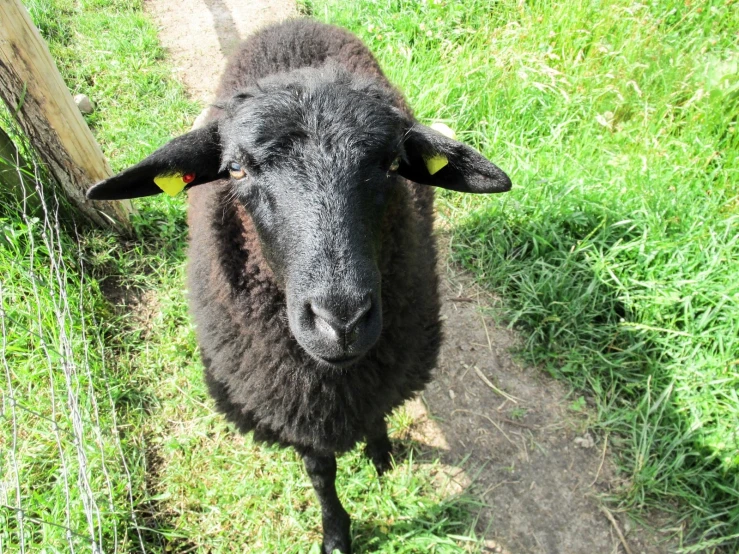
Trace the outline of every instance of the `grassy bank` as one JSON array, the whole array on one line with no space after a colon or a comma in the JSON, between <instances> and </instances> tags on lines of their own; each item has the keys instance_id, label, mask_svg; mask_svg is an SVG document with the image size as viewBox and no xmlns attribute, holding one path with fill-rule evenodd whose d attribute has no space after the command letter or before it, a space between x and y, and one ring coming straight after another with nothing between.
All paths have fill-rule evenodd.
<instances>
[{"instance_id":1,"label":"grassy bank","mask_svg":"<svg viewBox=\"0 0 739 554\"><path fill-rule=\"evenodd\" d=\"M4 381L0 433L0 551L88 552L93 542L107 552L314 552L319 538L319 509L299 459L291 452L260 447L234 433L212 409L206 393L184 297L185 199L152 198L138 203L137 238L125 241L103 232L82 228L56 210L56 201L47 195L37 210L8 198L0 202L0 258L3 336L0 371ZM115 170L136 162L172 137L186 130L198 111L171 76L151 22L142 12L142 2L106 0L30 0L26 3L72 91L88 94L98 107L87 120ZM419 463L414 445L406 442L407 451L398 468L379 483L369 462L356 452L342 458L338 482L346 508L361 522L354 529L357 548L379 552L466 552L477 548L473 533L475 506L462 497L447 498L438 490L441 469L432 454ZM391 423L395 432L403 432L409 421L401 414ZM26 175L31 185L38 177Z\"/></svg>"},{"instance_id":2,"label":"grassy bank","mask_svg":"<svg viewBox=\"0 0 739 554\"><path fill-rule=\"evenodd\" d=\"M732 553L739 545L739 132L739 6L733 1L635 3L623 0L595 2L359 2L346 9L341 3L314 1L303 5L316 16L353 29L376 51L390 78L406 91L420 119L446 121L463 138L511 173L516 188L504 197L441 196L440 208L456 230L456 258L505 300L505 318L524 330L526 359L586 392L598 411L600 432L611 436L626 480L616 499L633 509L656 507L676 514L682 523L678 531L696 552L720 545Z\"/></svg>"}]
</instances>

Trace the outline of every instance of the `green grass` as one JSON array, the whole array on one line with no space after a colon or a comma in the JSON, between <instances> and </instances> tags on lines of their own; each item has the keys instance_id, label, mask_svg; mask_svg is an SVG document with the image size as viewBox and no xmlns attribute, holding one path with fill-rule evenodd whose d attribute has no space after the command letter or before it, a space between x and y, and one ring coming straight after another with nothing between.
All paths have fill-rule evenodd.
<instances>
[{"instance_id":1,"label":"green grass","mask_svg":"<svg viewBox=\"0 0 739 554\"><path fill-rule=\"evenodd\" d=\"M186 234L184 199L154 198L139 202L134 222L136 239L122 240L103 231L77 227L47 190L39 206L21 206L6 194L0 201L0 262L4 338L0 352L0 373L3 379L0 434L0 550L36 552L89 551L93 535L105 552L314 552L320 539L320 514L310 484L295 453L259 446L236 434L213 410L207 396L185 300L184 273ZM153 25L142 12L142 2L109 1L30 0L26 2L72 92L84 92L97 104L97 111L86 119L116 171L136 162L173 136L186 130L198 111L171 76ZM473 530L477 506L467 497L447 496L437 487L445 472L434 454L422 453L406 439L406 454L381 482L358 450L340 459L338 483L343 502L354 518L353 534L358 548L378 552L418 552L459 553L479 550ZM402 412L393 419L394 433L403 437L409 420ZM72 401L78 404L82 425L75 433L71 411ZM11 127L7 112L2 112L0 122L4 129ZM64 380L64 367L73 368L71 381ZM19 525L17 507L22 507L23 537ZM80 483L89 482L90 495ZM27 185L36 179L26 174Z\"/></svg>"},{"instance_id":2,"label":"green grass","mask_svg":"<svg viewBox=\"0 0 739 554\"><path fill-rule=\"evenodd\" d=\"M674 514L686 551L735 551L739 546L739 359L738 118L739 10L733 1L634 3L618 0L565 3L504 1L424 2L362 0L347 9L334 2L305 2L316 17L352 28L376 52L391 79L404 90L421 120L443 120L512 175L515 190L498 198L440 194L439 209L454 229L456 258L505 299L505 318L525 333L524 357L581 390L597 411L600 429L613 438L625 483L612 499L635 514L652 507ZM67 219L58 230L53 220L4 198L0 202L0 266L5 330L0 373L25 408L11 408L9 387L3 388L0 434L0 501L14 507L17 490L25 513L26 545L37 551L70 551L64 530L39 520L80 529L70 540L78 551L88 546L89 527L109 551L152 551L309 551L318 543L318 511L308 482L294 453L256 446L237 435L213 413L204 388L184 298L183 262L186 231L183 199L157 198L139 202L138 238L124 243L101 231L75 231ZM153 26L135 1L28 0L32 16L46 38L72 92L88 93L99 109L87 119L115 170L130 165L188 126L198 111L171 77ZM477 549L471 533L476 507L466 498L444 498L433 483L440 466L408 445L411 453L381 483L357 451L341 459L339 484L360 548L381 552L459 552ZM87 466L82 467L70 433L68 390L79 401ZM0 508L0 549L18 550L17 515L5 507ZM88 476L101 517L88 523L78 475ZM115 310L101 290L128 300L145 299L139 307ZM77 383L64 382L63 360L75 361ZM401 435L405 424L400 416L393 425ZM50 417L62 428L58 442Z\"/></svg>"},{"instance_id":3,"label":"green grass","mask_svg":"<svg viewBox=\"0 0 739 554\"><path fill-rule=\"evenodd\" d=\"M739 5L732 1L634 3L624 0L561 2L420 2L363 0L347 8L333 1L309 1L303 6L321 19L348 27L360 35L377 55L390 78L406 92L420 120L442 120L511 174L515 189L501 198L443 194L438 205L455 230L455 258L506 300L503 317L524 332L524 358L585 391L597 410L600 429L612 434L626 482L616 500L634 510L656 507L676 515L683 540L697 552L722 545L727 552L739 548L739 136Z\"/></svg>"},{"instance_id":4,"label":"green grass","mask_svg":"<svg viewBox=\"0 0 739 554\"><path fill-rule=\"evenodd\" d=\"M116 391L126 388L126 377L113 372L102 348L101 335L110 313L86 268L87 260L72 224L63 232L57 223L56 212L66 208L54 198L52 189L34 189L32 184L39 169L31 152L23 152L30 162L22 178L33 194L26 205L9 196L4 189L0 196L0 270L3 276L0 285L0 372L3 382L0 393L0 551L36 551L41 544L51 552L90 550L90 544L130 544L127 528L132 519L128 486L140 476L127 474L125 462L130 453L130 442L111 431L116 422ZM0 111L0 126L13 130L7 113ZM23 140L16 133L15 140L23 147Z\"/></svg>"},{"instance_id":5,"label":"green grass","mask_svg":"<svg viewBox=\"0 0 739 554\"><path fill-rule=\"evenodd\" d=\"M0 186L0 257L3 340L0 349L2 380L0 428L0 547L2 551L88 552L93 541L108 551L141 551L138 527L146 525L152 511L147 488L147 469L143 456L147 442L141 430L147 420L136 381L140 376L123 371L114 347L126 315L116 314L101 292L98 278L107 274L103 269L124 272L125 266L110 268L103 262L120 249L114 237L77 227L64 200L55 197L50 187L33 188L34 180L49 181L6 111L0 110L0 126L10 133L29 163L22 177L31 196L25 205ZM198 108L186 100L181 87L171 79L152 24L142 15L140 4L95 2L31 2L27 4L73 92L87 92L98 104L98 111L87 119L116 169L127 165L182 128ZM174 214L182 220L184 209Z\"/></svg>"}]
</instances>

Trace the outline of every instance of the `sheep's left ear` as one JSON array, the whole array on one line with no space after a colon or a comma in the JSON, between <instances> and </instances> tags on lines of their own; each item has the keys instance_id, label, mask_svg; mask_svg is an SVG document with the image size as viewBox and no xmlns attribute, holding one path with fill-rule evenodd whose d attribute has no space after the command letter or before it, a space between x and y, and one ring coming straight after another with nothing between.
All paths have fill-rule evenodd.
<instances>
[{"instance_id":1,"label":"sheep's left ear","mask_svg":"<svg viewBox=\"0 0 739 554\"><path fill-rule=\"evenodd\" d=\"M511 182L508 176L499 168L473 149L431 128L416 123L408 131L404 141L406 159L401 162L398 172L401 176L418 183L469 193L496 193L510 190Z\"/></svg>"},{"instance_id":2,"label":"sheep's left ear","mask_svg":"<svg viewBox=\"0 0 739 554\"><path fill-rule=\"evenodd\" d=\"M181 190L227 177L227 172L219 172L221 152L220 137L218 131L218 122L214 121L205 126L180 136L167 143L139 163L114 176L100 182L87 190L86 198L96 200L120 200L154 195L163 192L173 195Z\"/></svg>"}]
</instances>

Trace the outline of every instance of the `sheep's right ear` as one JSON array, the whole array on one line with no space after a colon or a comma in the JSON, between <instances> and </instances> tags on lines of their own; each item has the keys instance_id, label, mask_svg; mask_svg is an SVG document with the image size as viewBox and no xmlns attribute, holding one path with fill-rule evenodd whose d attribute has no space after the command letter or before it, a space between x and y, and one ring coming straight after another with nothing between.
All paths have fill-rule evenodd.
<instances>
[{"instance_id":1,"label":"sheep's right ear","mask_svg":"<svg viewBox=\"0 0 739 554\"><path fill-rule=\"evenodd\" d=\"M139 163L114 176L100 182L87 190L86 198L96 200L115 200L135 198L159 194L163 191L173 195L181 190L227 177L227 171L219 172L221 151L218 122L214 121L207 125L178 137L158 149Z\"/></svg>"}]
</instances>

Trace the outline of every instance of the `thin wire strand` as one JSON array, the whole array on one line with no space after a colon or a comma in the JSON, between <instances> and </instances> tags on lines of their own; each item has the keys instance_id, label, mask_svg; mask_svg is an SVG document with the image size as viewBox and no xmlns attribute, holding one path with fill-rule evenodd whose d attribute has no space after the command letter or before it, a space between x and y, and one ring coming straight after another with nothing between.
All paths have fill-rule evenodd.
<instances>
[{"instance_id":1,"label":"thin wire strand","mask_svg":"<svg viewBox=\"0 0 739 554\"><path fill-rule=\"evenodd\" d=\"M101 528L100 511L95 500L89 476L89 464L85 449L85 430L79 401L81 386L78 369L73 352L72 339L74 318L71 313L68 290L67 292L68 272L63 253L63 246L61 238L60 217L59 211L60 203L56 195L56 190L52 188L54 217L49 227L49 233L42 235L47 240L46 247L51 254L51 264L52 274L56 280L59 294L53 298L60 337L60 341L65 357L61 365L64 374L67 396L67 407L75 437L74 444L77 463L77 481L84 513L95 552L99 550L97 535L101 537ZM71 518L71 513L67 515Z\"/></svg>"},{"instance_id":2,"label":"thin wire strand","mask_svg":"<svg viewBox=\"0 0 739 554\"><path fill-rule=\"evenodd\" d=\"M137 514L136 489L121 437L112 383L109 377L102 335L94 311L85 309L89 296L82 237L74 225L69 233L75 243L76 257L64 251L70 243L61 225L61 203L55 189L44 190L38 163L31 153L32 171L21 170L16 159L16 168L23 184L20 219L25 226L23 258L28 268L21 277L28 288L25 310L18 310L15 288L0 280L0 362L7 386L0 391L0 420L3 424L2 438L9 438L1 454L0 507L12 511L6 517L14 518L17 524L10 534L0 532L0 554L6 551L24 554L37 548L57 550L65 540L67 552L118 553L127 545L145 554L147 549ZM52 503L60 508L51 515L35 505L33 468L38 462L37 451L41 445L52 450L44 464L50 464L55 477ZM32 350L22 346L21 354L36 364L31 384L14 368L13 357L18 355L17 342L33 344ZM64 536L32 530L37 524L64 531ZM34 397L34 390L43 393L44 401L40 403ZM122 534L118 522L124 523L126 529Z\"/></svg>"},{"instance_id":3,"label":"thin wire strand","mask_svg":"<svg viewBox=\"0 0 739 554\"><path fill-rule=\"evenodd\" d=\"M62 481L64 485L65 503L65 527L69 530L71 526L71 503L68 474L69 471L62 440L58 430L54 428L54 433L59 454ZM49 389L51 402L51 419L57 421L58 414L55 382L53 369L54 364L44 340L40 345L42 351L48 362ZM42 187L36 185L43 213L43 223L41 231L42 242L48 244L48 231L50 227L49 216L46 201ZM43 319L41 311L41 298L35 278L31 280L37 315L36 321L39 334L43 335ZM35 261L36 243L33 232L29 232L29 269L35 277ZM23 210L23 218L27 228L31 229L34 223L29 219L26 208ZM71 536L68 531L67 536L68 545L72 554L75 552ZM34 176L37 183L40 177L37 164L34 163ZM53 262L52 250L48 249L50 258ZM22 515L24 511L17 512Z\"/></svg>"},{"instance_id":4,"label":"thin wire strand","mask_svg":"<svg viewBox=\"0 0 739 554\"><path fill-rule=\"evenodd\" d=\"M1 352L7 381L8 391L11 396L10 402L10 406L12 417L12 441L9 454L14 481L16 496L16 505L20 510L22 501L22 494L20 478L18 468L17 450L18 438L18 424L15 401L12 398L13 392L13 382L10 367L7 360L7 331L4 318L0 316L0 327L2 330L2 348ZM22 512L17 512L16 516L18 520L20 554L25 554L25 533ZM4 305L5 299L4 291L2 281L0 281L0 305ZM7 502L4 491L5 485L3 484L3 502Z\"/></svg>"}]
</instances>

